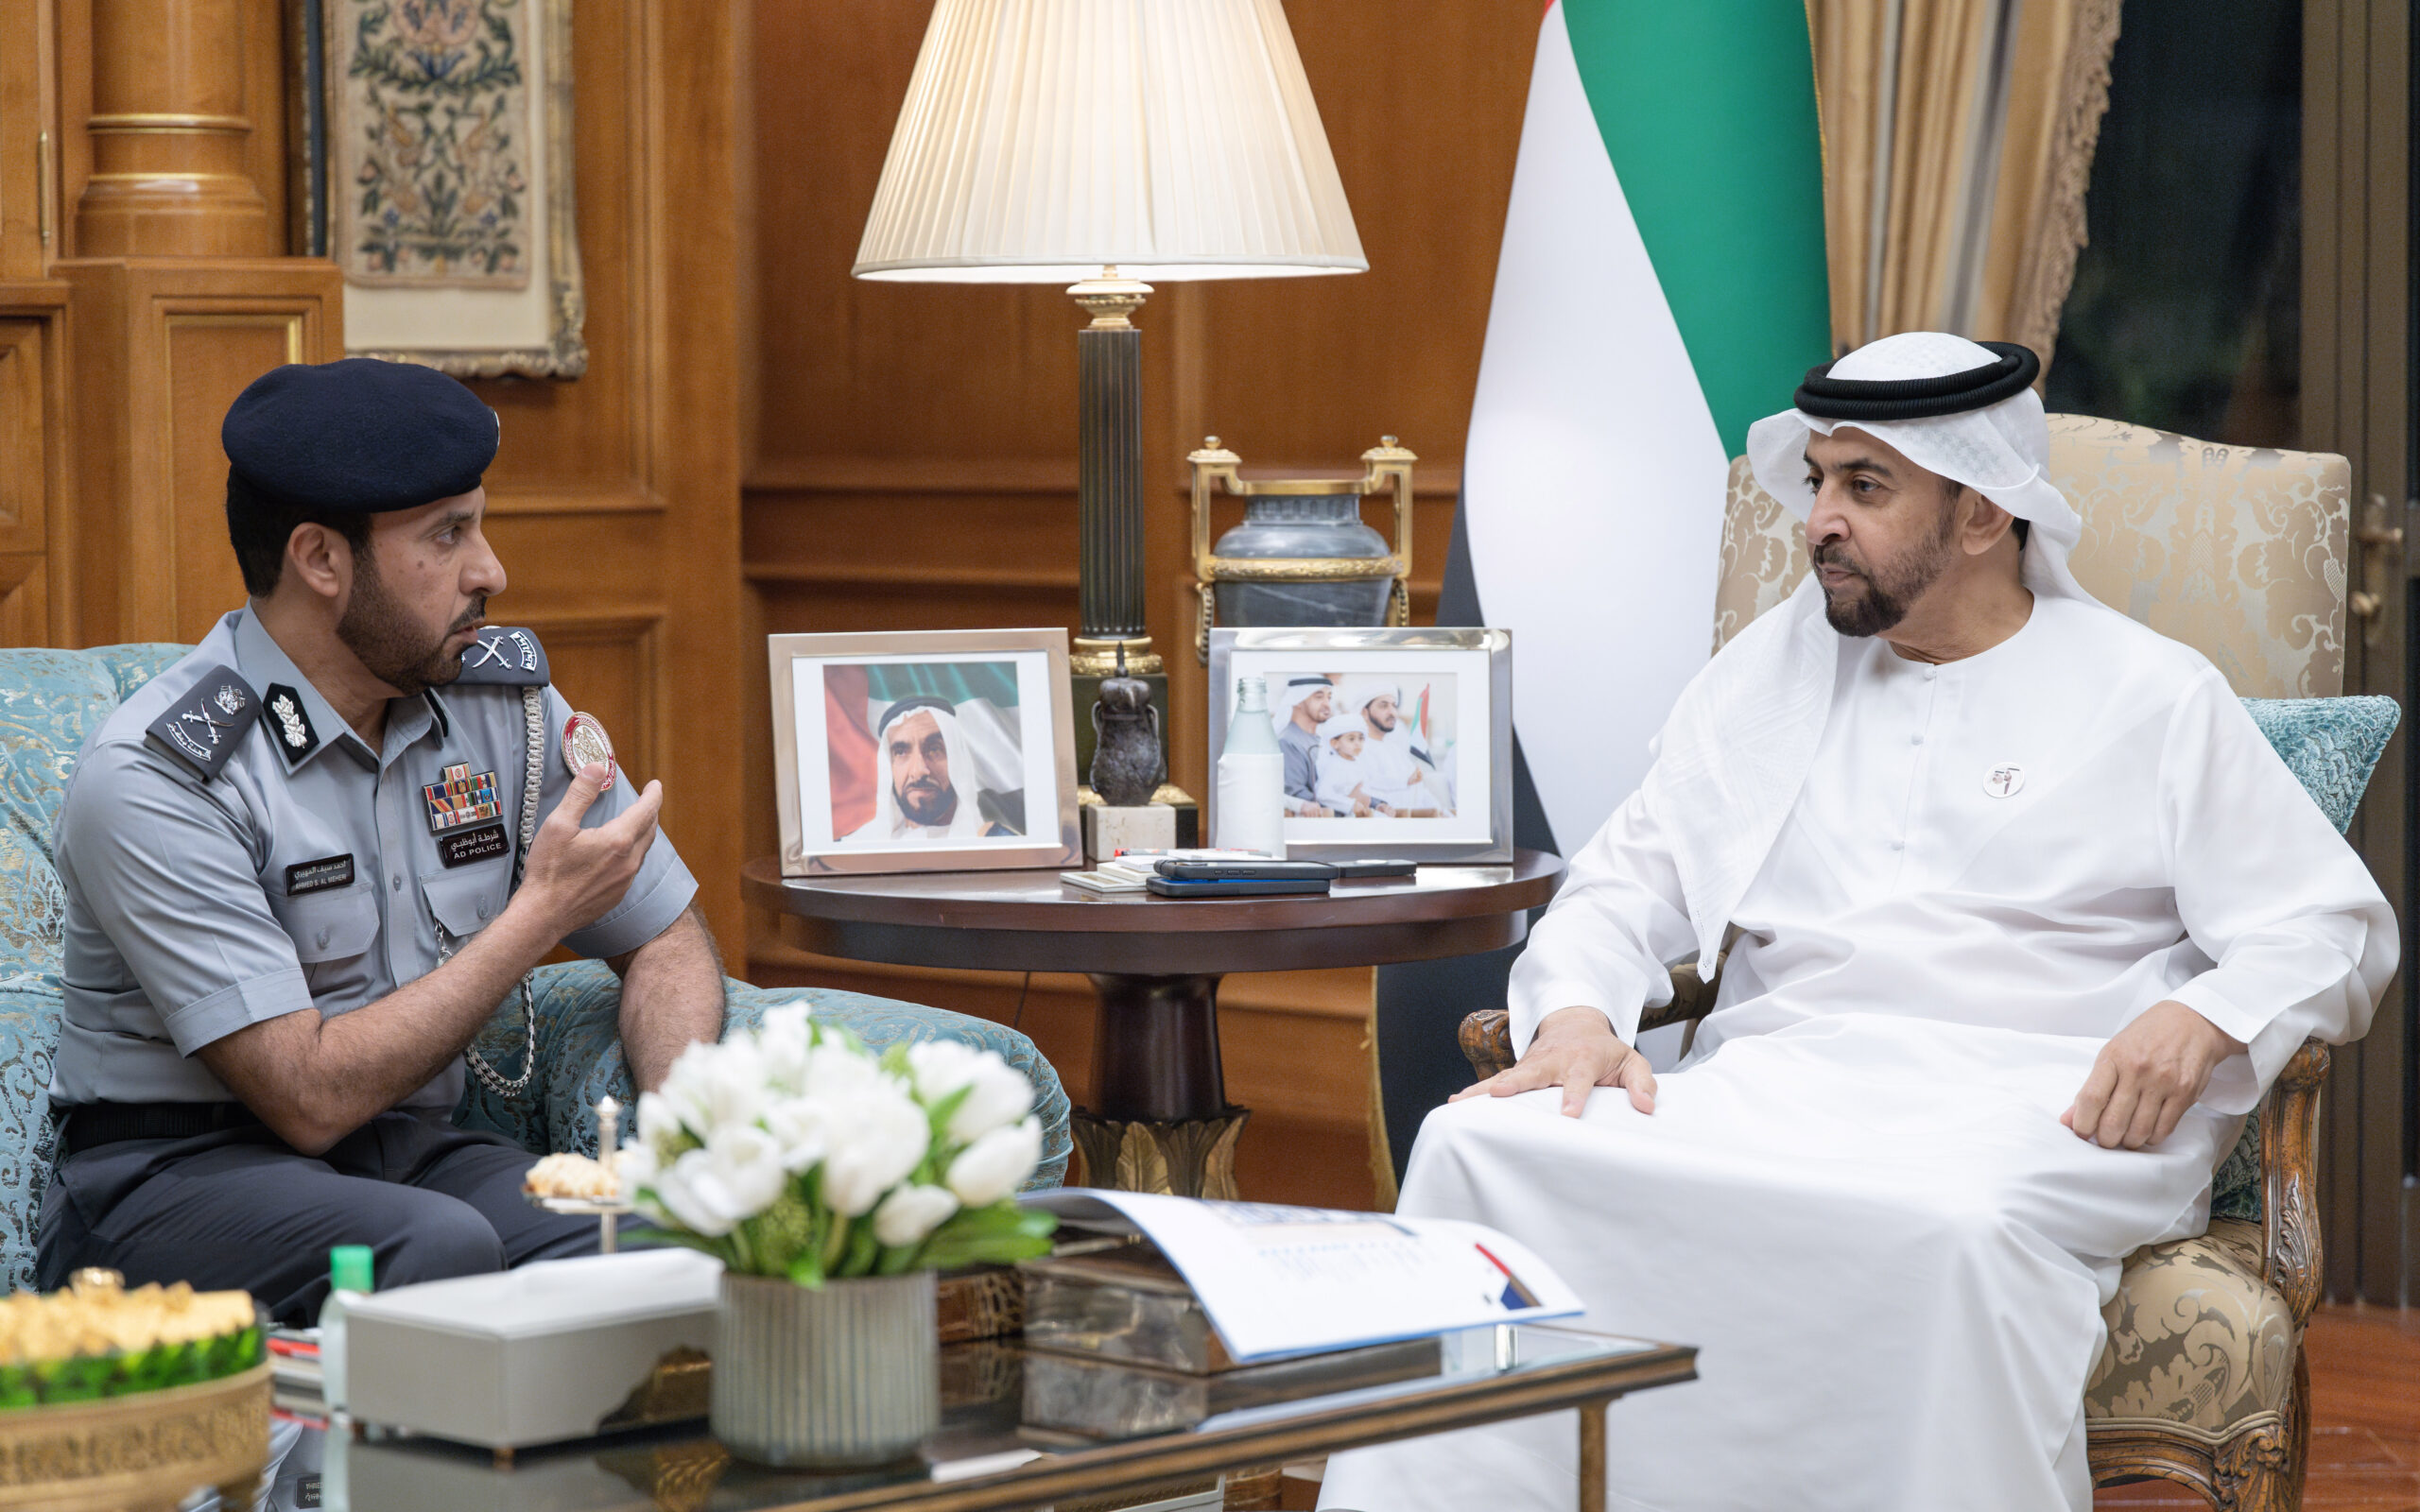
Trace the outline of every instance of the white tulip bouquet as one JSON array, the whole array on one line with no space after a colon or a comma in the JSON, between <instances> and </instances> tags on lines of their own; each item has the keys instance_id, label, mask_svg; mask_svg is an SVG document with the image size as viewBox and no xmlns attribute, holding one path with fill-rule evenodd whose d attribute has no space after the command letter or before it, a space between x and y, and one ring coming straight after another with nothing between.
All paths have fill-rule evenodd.
<instances>
[{"instance_id":1,"label":"white tulip bouquet","mask_svg":"<svg viewBox=\"0 0 2420 1512\"><path fill-rule=\"evenodd\" d=\"M894 1045L878 1057L846 1029L814 1022L804 1004L769 1010L760 1030L736 1030L718 1044L692 1044L673 1064L660 1091L639 1096L636 1143L617 1154L622 1187L668 1241L714 1254L733 1272L786 1278L809 1288L832 1280L1011 1262L1046 1252L1055 1219L1019 1208L1012 1196L1040 1162L1042 1137L1029 1080L998 1055L952 1040Z\"/></svg>"}]
</instances>

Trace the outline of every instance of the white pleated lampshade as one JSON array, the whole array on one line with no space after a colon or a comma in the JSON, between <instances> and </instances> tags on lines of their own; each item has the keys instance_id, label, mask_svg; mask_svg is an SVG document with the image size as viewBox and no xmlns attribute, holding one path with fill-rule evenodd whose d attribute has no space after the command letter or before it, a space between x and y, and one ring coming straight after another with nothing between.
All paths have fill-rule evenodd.
<instances>
[{"instance_id":1,"label":"white pleated lampshade","mask_svg":"<svg viewBox=\"0 0 2420 1512\"><path fill-rule=\"evenodd\" d=\"M853 272L862 278L910 281L1073 283L1115 266L1120 277L1151 281L1358 272L1368 265L1279 0L937 0L882 173Z\"/></svg>"}]
</instances>

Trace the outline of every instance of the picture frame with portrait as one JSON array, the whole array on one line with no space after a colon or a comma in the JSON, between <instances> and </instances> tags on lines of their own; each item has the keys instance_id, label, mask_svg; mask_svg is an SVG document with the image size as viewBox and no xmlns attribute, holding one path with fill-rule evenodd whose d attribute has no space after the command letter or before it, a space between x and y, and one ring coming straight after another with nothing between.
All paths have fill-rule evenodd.
<instances>
[{"instance_id":1,"label":"picture frame with portrait","mask_svg":"<svg viewBox=\"0 0 2420 1512\"><path fill-rule=\"evenodd\" d=\"M1244 678L1263 678L1285 761L1288 810L1284 835L1288 858L1319 860L1393 859L1500 865L1512 859L1511 635L1501 628L1213 628L1209 638L1209 750L1215 766ZM1218 833L1215 792L1207 817L1213 837Z\"/></svg>"},{"instance_id":2,"label":"picture frame with portrait","mask_svg":"<svg viewBox=\"0 0 2420 1512\"><path fill-rule=\"evenodd\" d=\"M1067 631L1048 628L772 635L768 637L782 869L785 876L1062 867L1080 864Z\"/></svg>"}]
</instances>

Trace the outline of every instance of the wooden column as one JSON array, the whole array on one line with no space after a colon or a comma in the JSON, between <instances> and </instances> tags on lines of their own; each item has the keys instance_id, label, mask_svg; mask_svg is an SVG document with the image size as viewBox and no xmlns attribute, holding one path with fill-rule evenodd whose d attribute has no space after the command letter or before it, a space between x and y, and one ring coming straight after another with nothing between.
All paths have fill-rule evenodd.
<instances>
[{"instance_id":1,"label":"wooden column","mask_svg":"<svg viewBox=\"0 0 2420 1512\"><path fill-rule=\"evenodd\" d=\"M93 0L93 110L86 121L93 166L77 207L77 250L83 257L267 257L284 252L282 234L248 168L246 156L253 125L246 112L241 0Z\"/></svg>"},{"instance_id":2,"label":"wooden column","mask_svg":"<svg viewBox=\"0 0 2420 1512\"><path fill-rule=\"evenodd\" d=\"M56 11L59 83L53 132L59 201L43 270L63 287L65 404L52 429L64 444L70 508L52 511L48 535L49 639L71 644L196 640L244 597L223 521L226 462L217 433L227 406L247 383L281 362L321 362L342 355L340 277L329 261L285 257L280 0L62 0Z\"/></svg>"}]
</instances>

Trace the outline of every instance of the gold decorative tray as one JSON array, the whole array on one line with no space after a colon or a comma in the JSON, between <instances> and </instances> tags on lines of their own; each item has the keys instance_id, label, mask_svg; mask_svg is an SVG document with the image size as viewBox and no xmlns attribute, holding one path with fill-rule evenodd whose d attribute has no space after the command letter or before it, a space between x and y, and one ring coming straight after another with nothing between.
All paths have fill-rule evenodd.
<instances>
[{"instance_id":1,"label":"gold decorative tray","mask_svg":"<svg viewBox=\"0 0 2420 1512\"><path fill-rule=\"evenodd\" d=\"M41 1508L47 1512L169 1512L199 1487L216 1487L225 1506L251 1506L268 1461L271 1391L270 1366L267 1362L237 1375L208 1383L81 1402L28 1407L0 1413L0 1509Z\"/></svg>"}]
</instances>

